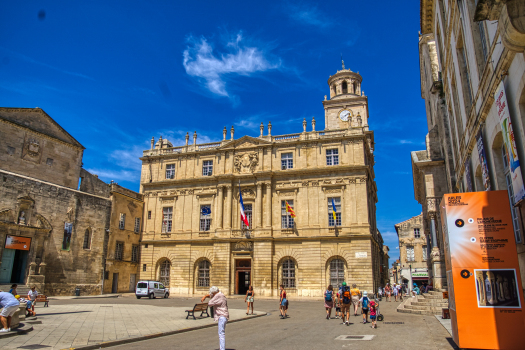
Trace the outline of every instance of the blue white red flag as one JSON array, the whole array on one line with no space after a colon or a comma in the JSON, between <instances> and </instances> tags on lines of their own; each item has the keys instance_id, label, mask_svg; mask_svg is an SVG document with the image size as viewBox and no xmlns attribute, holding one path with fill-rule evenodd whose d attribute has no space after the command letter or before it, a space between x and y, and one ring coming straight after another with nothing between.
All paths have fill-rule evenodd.
<instances>
[{"instance_id":1,"label":"blue white red flag","mask_svg":"<svg viewBox=\"0 0 525 350\"><path fill-rule=\"evenodd\" d=\"M241 221L248 227L249 227L249 223L245 213L244 211L244 207L243 202L241 189L239 183L239 189L240 207L240 213Z\"/></svg>"}]
</instances>

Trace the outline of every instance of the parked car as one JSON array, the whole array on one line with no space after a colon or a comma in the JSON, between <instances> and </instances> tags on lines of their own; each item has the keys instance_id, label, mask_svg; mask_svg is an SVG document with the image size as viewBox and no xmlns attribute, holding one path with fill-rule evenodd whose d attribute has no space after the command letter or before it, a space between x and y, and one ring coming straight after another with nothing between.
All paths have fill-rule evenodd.
<instances>
[{"instance_id":1,"label":"parked car","mask_svg":"<svg viewBox=\"0 0 525 350\"><path fill-rule=\"evenodd\" d=\"M159 297L168 298L169 296L169 289L167 288L161 283L157 281L139 281L137 284L135 293L138 300L142 297L149 297L150 299Z\"/></svg>"}]
</instances>

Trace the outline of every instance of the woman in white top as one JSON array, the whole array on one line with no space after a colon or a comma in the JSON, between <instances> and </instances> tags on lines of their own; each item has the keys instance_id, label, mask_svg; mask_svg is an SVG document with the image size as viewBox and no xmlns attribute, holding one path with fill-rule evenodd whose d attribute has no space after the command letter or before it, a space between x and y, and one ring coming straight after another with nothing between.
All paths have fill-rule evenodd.
<instances>
[{"instance_id":1,"label":"woman in white top","mask_svg":"<svg viewBox=\"0 0 525 350\"><path fill-rule=\"evenodd\" d=\"M33 312L34 316L36 316L36 312L35 314L34 309L36 302L36 298L37 300L38 293L36 290L36 286L33 286L29 292L28 293L28 299L32 301L31 308L31 309Z\"/></svg>"}]
</instances>

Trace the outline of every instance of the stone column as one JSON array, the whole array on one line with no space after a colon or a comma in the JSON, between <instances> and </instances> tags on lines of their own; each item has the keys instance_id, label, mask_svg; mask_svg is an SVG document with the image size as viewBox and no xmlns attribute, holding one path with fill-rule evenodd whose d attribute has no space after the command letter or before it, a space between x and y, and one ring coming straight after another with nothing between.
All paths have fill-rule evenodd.
<instances>
[{"instance_id":1,"label":"stone column","mask_svg":"<svg viewBox=\"0 0 525 350\"><path fill-rule=\"evenodd\" d=\"M224 188L223 186L219 186L218 202L217 219L217 228L223 228L223 204Z\"/></svg>"},{"instance_id":2,"label":"stone column","mask_svg":"<svg viewBox=\"0 0 525 350\"><path fill-rule=\"evenodd\" d=\"M271 196L272 198L271 189L271 182L269 182L265 184L266 188L266 198L265 219L265 227L271 227L272 221L272 203Z\"/></svg>"},{"instance_id":3,"label":"stone column","mask_svg":"<svg viewBox=\"0 0 525 350\"><path fill-rule=\"evenodd\" d=\"M437 213L431 210L428 214L430 221L430 226L432 238L432 250L431 255L432 267L433 283L436 290L444 289L446 285L446 278L445 263L442 256L438 245L437 238L435 223L437 217Z\"/></svg>"},{"instance_id":4,"label":"stone column","mask_svg":"<svg viewBox=\"0 0 525 350\"><path fill-rule=\"evenodd\" d=\"M232 218L231 214L232 204L232 187L233 186L229 185L227 187L227 192L226 209L226 213L225 228L230 228L232 227L231 222L231 218Z\"/></svg>"},{"instance_id":5,"label":"stone column","mask_svg":"<svg viewBox=\"0 0 525 350\"><path fill-rule=\"evenodd\" d=\"M257 188L256 201L257 199L256 206L257 210L256 223L256 228L261 228L262 226L262 215L263 211L262 204L262 185L261 183L257 183Z\"/></svg>"}]
</instances>

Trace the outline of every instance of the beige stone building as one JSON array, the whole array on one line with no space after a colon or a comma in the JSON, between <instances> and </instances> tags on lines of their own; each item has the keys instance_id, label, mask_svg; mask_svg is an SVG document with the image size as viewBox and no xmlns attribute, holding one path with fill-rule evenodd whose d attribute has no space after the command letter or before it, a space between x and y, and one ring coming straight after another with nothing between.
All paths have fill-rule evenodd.
<instances>
[{"instance_id":1,"label":"beige stone building","mask_svg":"<svg viewBox=\"0 0 525 350\"><path fill-rule=\"evenodd\" d=\"M373 290L381 283L380 266L383 249L376 223L377 188L374 179L373 133L368 126L368 99L361 90L361 76L344 68L329 78L330 98L324 97L325 130L317 131L314 118L309 131L305 119L301 133L273 136L271 122L265 136L262 122L259 137L234 137L234 128L223 130L223 141L199 145L194 132L192 145L187 134L185 146L175 147L167 140L160 138L156 143L152 138L151 149L145 151L142 160L141 192L144 196L144 230L141 246L141 279L158 279L174 293L188 295L205 293L210 285L217 285L226 294L243 294L251 283L260 295L277 295L278 284L284 284L291 294L303 296L320 296L328 284L339 285L344 281L358 284L362 290ZM240 220L240 192L250 225L246 227ZM294 209L295 219L286 211L286 202ZM336 208L335 221L332 213L332 201Z\"/></svg>"},{"instance_id":2,"label":"beige stone building","mask_svg":"<svg viewBox=\"0 0 525 350\"><path fill-rule=\"evenodd\" d=\"M116 267L109 262L110 270L106 270L106 260L109 244L114 241L130 242L124 249L132 250L132 244L138 244L139 234L129 235L134 223L126 225L126 230L117 230L110 223L118 212L133 213L134 217L142 217L141 195L114 185L108 185L93 175L81 168L84 147L62 128L40 108L0 108L0 284L36 285L38 291L51 295L72 295L78 287L82 294L101 294L103 290L112 291L106 286L110 280L103 279ZM129 275L127 280L119 291L130 289ZM136 261L129 266L137 273L138 265Z\"/></svg>"},{"instance_id":3,"label":"beige stone building","mask_svg":"<svg viewBox=\"0 0 525 350\"><path fill-rule=\"evenodd\" d=\"M411 152L415 198L422 205L425 234L432 247L428 266L436 288L443 288L447 286L445 274L442 231L439 222L439 202L445 193L497 190L506 190L509 194L522 281L525 281L525 241L523 237L525 206L523 200L515 200L514 193L521 193L523 187L512 184L508 162L508 153L494 96L497 91L505 96L512 126L516 157L523 163L525 158L525 31L522 24L525 20L525 2L521 0L496 1L452 0L421 0L421 27L419 49L421 77L421 95L425 100L428 131L425 150ZM520 173L524 178L525 170L521 165Z\"/></svg>"},{"instance_id":4,"label":"beige stone building","mask_svg":"<svg viewBox=\"0 0 525 350\"><path fill-rule=\"evenodd\" d=\"M424 233L423 224L423 215L421 214L410 219L395 225L399 241L399 249L400 255L399 264L400 282L405 283L414 282L420 285L429 281L429 276L427 262L430 255L430 246Z\"/></svg>"}]
</instances>

